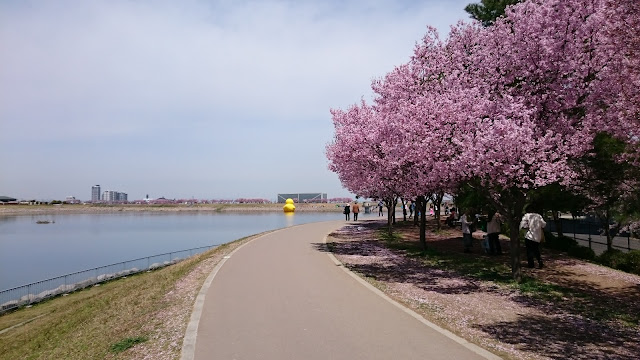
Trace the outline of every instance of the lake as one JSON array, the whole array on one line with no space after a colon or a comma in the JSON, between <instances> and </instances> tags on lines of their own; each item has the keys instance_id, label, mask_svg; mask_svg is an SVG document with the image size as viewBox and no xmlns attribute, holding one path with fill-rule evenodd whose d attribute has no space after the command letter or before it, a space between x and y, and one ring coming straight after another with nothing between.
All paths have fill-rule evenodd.
<instances>
[{"instance_id":1,"label":"lake","mask_svg":"<svg viewBox=\"0 0 640 360\"><path fill-rule=\"evenodd\" d=\"M143 257L204 246L223 244L247 236L266 231L305 223L343 219L342 213L296 213L288 216L278 212L259 213L198 213L194 214L166 213L71 214L0 216L0 290L7 289L74 272ZM35 223L44 220L56 222L42 225ZM360 214L364 218L373 215Z\"/></svg>"}]
</instances>

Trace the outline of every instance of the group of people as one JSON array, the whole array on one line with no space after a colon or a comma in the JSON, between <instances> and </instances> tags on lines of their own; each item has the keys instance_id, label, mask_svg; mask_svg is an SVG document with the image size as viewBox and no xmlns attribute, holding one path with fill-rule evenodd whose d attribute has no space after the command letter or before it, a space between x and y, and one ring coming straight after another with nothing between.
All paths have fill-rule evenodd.
<instances>
[{"instance_id":1,"label":"group of people","mask_svg":"<svg viewBox=\"0 0 640 360\"><path fill-rule=\"evenodd\" d=\"M352 208L349 203L345 204L343 212L346 221L350 221L350 215L352 211L353 213L354 221L358 221L358 215L360 211L360 208L357 202L355 202Z\"/></svg>"},{"instance_id":2,"label":"group of people","mask_svg":"<svg viewBox=\"0 0 640 360\"><path fill-rule=\"evenodd\" d=\"M540 244L544 239L544 230L546 223L541 215L535 212L531 212L525 214L522 218L519 227L525 239L525 244L528 267L533 269L534 265L534 259L537 260L539 268L543 268L543 263L540 252ZM491 255L502 255L502 250L499 239L499 235L501 231L501 225L504 221L504 217L496 212L492 212L487 219L486 229L488 246L488 253ZM464 252L470 252L472 245L472 234L475 230L477 219L472 218L470 212L466 211L460 218L461 227L463 235L463 240Z\"/></svg>"},{"instance_id":3,"label":"group of people","mask_svg":"<svg viewBox=\"0 0 640 360\"><path fill-rule=\"evenodd\" d=\"M537 260L539 268L544 267L540 253L540 244L544 239L544 230L546 223L541 215L535 212L528 212L522 218L519 227L525 239L525 245L528 263L528 267L534 268L534 260ZM457 212L455 207L450 208L446 205L445 212L448 215L444 222L453 228L459 220L463 236L463 242L464 252L471 252L473 241L472 235L479 221L480 215L473 217L469 211L464 212L458 221ZM499 239L499 235L501 231L501 226L505 219L502 215L494 211L489 214L486 224L487 244L487 253L490 255L502 255L502 248ZM343 213L346 221L351 221L351 213L353 213L353 220L357 222L360 207L356 201L352 206L350 203L345 204ZM409 217L413 217L415 210L415 202L410 202L407 207L402 206L404 211L409 210ZM378 216L383 216L384 201L380 200L377 205L378 207ZM430 211L433 216L434 209L431 206ZM439 210L436 206L435 211Z\"/></svg>"}]
</instances>

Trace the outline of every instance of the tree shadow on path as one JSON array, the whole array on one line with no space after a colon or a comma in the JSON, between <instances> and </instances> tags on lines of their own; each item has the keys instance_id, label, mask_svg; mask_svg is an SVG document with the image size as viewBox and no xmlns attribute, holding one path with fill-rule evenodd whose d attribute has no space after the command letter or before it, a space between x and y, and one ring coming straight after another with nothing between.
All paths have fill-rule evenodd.
<instances>
[{"instance_id":1,"label":"tree shadow on path","mask_svg":"<svg viewBox=\"0 0 640 360\"><path fill-rule=\"evenodd\" d=\"M424 257L410 255L407 251L389 248L383 241L378 240L380 223L363 223L347 226L329 236L334 241L327 244L313 244L317 250L332 253L349 261L343 263L350 270L384 283L408 284L425 291L448 295L470 294L483 292L506 296L511 301L537 310L537 315L520 315L517 320L469 325L499 342L511 345L520 350L534 353L553 359L625 359L640 358L640 329L637 324L640 313L640 287L636 285L625 288L609 289L598 288L588 281L567 270L573 261L559 261L548 270L542 280L533 279L537 287L535 296L512 287L501 286L497 283L446 268L441 268L425 264ZM490 258L476 254L458 254L461 268L465 269L463 262L472 261L480 262L480 267L491 267L493 262L506 262L505 258ZM458 238L443 240L450 242L447 246L456 248ZM412 249L417 244L410 244Z\"/></svg>"}]
</instances>

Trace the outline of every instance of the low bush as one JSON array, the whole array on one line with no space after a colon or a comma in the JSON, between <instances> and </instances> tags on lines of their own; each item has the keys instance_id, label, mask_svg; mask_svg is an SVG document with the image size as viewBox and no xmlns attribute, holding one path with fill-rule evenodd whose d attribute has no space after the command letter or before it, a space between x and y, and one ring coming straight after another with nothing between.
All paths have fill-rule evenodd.
<instances>
[{"instance_id":1,"label":"low bush","mask_svg":"<svg viewBox=\"0 0 640 360\"><path fill-rule=\"evenodd\" d=\"M568 252L570 248L579 246L576 240L567 236L557 237L550 232L545 231L545 241L543 245L547 248L553 249L565 252Z\"/></svg>"},{"instance_id":2,"label":"low bush","mask_svg":"<svg viewBox=\"0 0 640 360\"><path fill-rule=\"evenodd\" d=\"M624 261L618 265L618 269L623 271L640 275L640 250L634 250L624 254L623 257Z\"/></svg>"},{"instance_id":3,"label":"low bush","mask_svg":"<svg viewBox=\"0 0 640 360\"><path fill-rule=\"evenodd\" d=\"M567 250L568 255L577 258L587 260L594 260L596 259L596 255L594 251L590 248L582 246L575 244L577 245L569 247L568 252Z\"/></svg>"},{"instance_id":4,"label":"low bush","mask_svg":"<svg viewBox=\"0 0 640 360\"><path fill-rule=\"evenodd\" d=\"M612 249L605 252L597 257L597 262L603 265L623 271L640 275L640 250L635 250L625 253L621 251L616 249Z\"/></svg>"},{"instance_id":5,"label":"low bush","mask_svg":"<svg viewBox=\"0 0 640 360\"><path fill-rule=\"evenodd\" d=\"M613 268L618 269L620 265L625 262L625 255L622 251L615 249L611 249L613 250L608 250L603 253L596 258L597 262L603 265Z\"/></svg>"}]
</instances>

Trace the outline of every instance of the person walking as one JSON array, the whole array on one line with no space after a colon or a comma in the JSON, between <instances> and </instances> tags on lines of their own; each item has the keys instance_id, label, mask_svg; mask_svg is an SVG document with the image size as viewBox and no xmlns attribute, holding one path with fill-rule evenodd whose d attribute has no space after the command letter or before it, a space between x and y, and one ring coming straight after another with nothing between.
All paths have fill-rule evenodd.
<instances>
[{"instance_id":1,"label":"person walking","mask_svg":"<svg viewBox=\"0 0 640 360\"><path fill-rule=\"evenodd\" d=\"M415 202L411 201L409 207L410 215L409 213L409 218L413 217L413 215L415 208Z\"/></svg>"},{"instance_id":2,"label":"person walking","mask_svg":"<svg viewBox=\"0 0 640 360\"><path fill-rule=\"evenodd\" d=\"M540 214L532 212L533 213L526 213L523 217L520 224L520 229L526 229L525 238L525 243L528 265L529 269L534 267L534 257L538 262L539 268L543 268L543 262L541 258L540 250L539 246L544 237L544 228L546 223Z\"/></svg>"},{"instance_id":3,"label":"person walking","mask_svg":"<svg viewBox=\"0 0 640 360\"><path fill-rule=\"evenodd\" d=\"M494 211L491 214L488 220L487 227L487 235L490 255L502 255L502 251L501 246L499 239L499 235L502 222L502 218L500 214Z\"/></svg>"},{"instance_id":4,"label":"person walking","mask_svg":"<svg viewBox=\"0 0 640 360\"><path fill-rule=\"evenodd\" d=\"M378 204L379 211L378 215L380 216L384 216L383 211L384 203L381 199Z\"/></svg>"},{"instance_id":5,"label":"person walking","mask_svg":"<svg viewBox=\"0 0 640 360\"><path fill-rule=\"evenodd\" d=\"M358 219L359 209L360 211L359 206L357 202L356 201L352 207L352 211L354 216L354 221L357 221Z\"/></svg>"},{"instance_id":6,"label":"person walking","mask_svg":"<svg viewBox=\"0 0 640 360\"><path fill-rule=\"evenodd\" d=\"M464 252L467 253L471 252L472 243L472 239L471 226L473 224L469 210L467 210L460 218L462 232L463 234L463 240Z\"/></svg>"},{"instance_id":7,"label":"person walking","mask_svg":"<svg viewBox=\"0 0 640 360\"><path fill-rule=\"evenodd\" d=\"M350 204L348 203L346 204L345 204L343 213L345 214L345 220L348 221L350 220Z\"/></svg>"}]
</instances>

